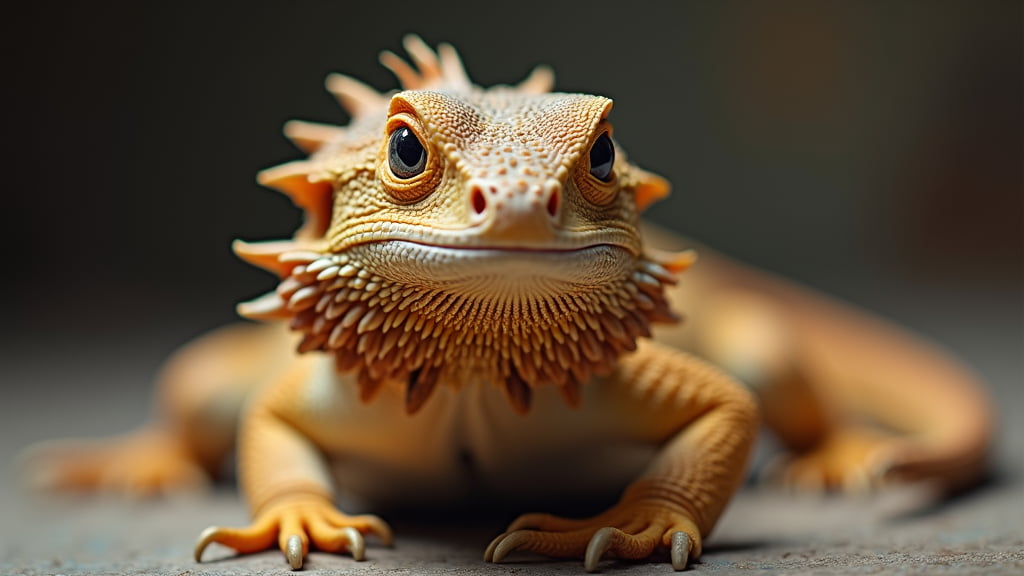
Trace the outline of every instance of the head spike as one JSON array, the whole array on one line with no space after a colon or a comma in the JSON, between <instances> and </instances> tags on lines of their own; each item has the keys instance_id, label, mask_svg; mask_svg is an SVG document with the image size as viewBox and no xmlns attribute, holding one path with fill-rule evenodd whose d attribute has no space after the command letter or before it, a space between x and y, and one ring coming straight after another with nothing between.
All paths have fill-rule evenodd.
<instances>
[{"instance_id":1,"label":"head spike","mask_svg":"<svg viewBox=\"0 0 1024 576\"><path fill-rule=\"evenodd\" d=\"M418 35L410 34L403 37L403 46L411 58L413 63L418 69L421 80L424 84L431 85L439 84L443 76L441 66L436 53Z\"/></svg>"},{"instance_id":2,"label":"head spike","mask_svg":"<svg viewBox=\"0 0 1024 576\"><path fill-rule=\"evenodd\" d=\"M403 40L403 45L411 60L411 64L391 51L384 50L380 56L380 62L392 72L398 79L402 89L411 90L439 88L443 87L457 91L468 90L472 85L456 50L449 44L440 44L436 52L427 45L418 35L406 35Z\"/></svg>"},{"instance_id":3,"label":"head spike","mask_svg":"<svg viewBox=\"0 0 1024 576\"><path fill-rule=\"evenodd\" d=\"M670 193L671 187L667 180L657 175L635 167L630 168L631 176L635 183L634 188L635 199L637 210L641 212L645 210L652 203L665 197Z\"/></svg>"},{"instance_id":4,"label":"head spike","mask_svg":"<svg viewBox=\"0 0 1024 576\"><path fill-rule=\"evenodd\" d=\"M553 69L544 65L540 65L535 67L525 79L516 86L520 92L527 94L541 94L551 92L554 87L555 78Z\"/></svg>"},{"instance_id":5,"label":"head spike","mask_svg":"<svg viewBox=\"0 0 1024 576\"><path fill-rule=\"evenodd\" d=\"M298 120L291 120L286 123L283 130L286 137L290 139L299 149L308 154L315 152L329 142L341 139L345 133L345 128L324 124L307 122Z\"/></svg>"},{"instance_id":6,"label":"head spike","mask_svg":"<svg viewBox=\"0 0 1024 576\"><path fill-rule=\"evenodd\" d=\"M388 99L374 88L356 79L346 75L333 73L326 78L325 84L327 89L338 101L345 110L354 117L370 114L386 107Z\"/></svg>"},{"instance_id":7,"label":"head spike","mask_svg":"<svg viewBox=\"0 0 1024 576\"><path fill-rule=\"evenodd\" d=\"M296 238L317 238L325 234L330 221L333 189L329 181L312 179L313 164L306 161L295 161L264 170L259 173L257 179L260 184L276 189L288 195L295 204L305 211L305 223L296 234Z\"/></svg>"},{"instance_id":8,"label":"head spike","mask_svg":"<svg viewBox=\"0 0 1024 576\"><path fill-rule=\"evenodd\" d=\"M471 86L471 82L458 53L452 45L447 43L443 43L438 45L437 53L440 60L440 65L443 78L445 83L458 88L467 89Z\"/></svg>"},{"instance_id":9,"label":"head spike","mask_svg":"<svg viewBox=\"0 0 1024 576\"><path fill-rule=\"evenodd\" d=\"M408 90L414 90L422 87L421 77L413 67L395 53L387 50L381 52L379 59L380 63L393 73L398 80L402 88Z\"/></svg>"},{"instance_id":10,"label":"head spike","mask_svg":"<svg viewBox=\"0 0 1024 576\"><path fill-rule=\"evenodd\" d=\"M282 262L279 257L285 253L305 249L303 245L291 240L269 241L251 243L236 239L232 244L232 251L243 260L250 264L268 271L282 278L287 277L298 262Z\"/></svg>"},{"instance_id":11,"label":"head spike","mask_svg":"<svg viewBox=\"0 0 1024 576\"><path fill-rule=\"evenodd\" d=\"M294 314L285 307L285 301L275 292L270 292L247 302L238 303L236 311L239 315L252 320L282 320L290 317Z\"/></svg>"},{"instance_id":12,"label":"head spike","mask_svg":"<svg viewBox=\"0 0 1024 576\"><path fill-rule=\"evenodd\" d=\"M697 252L693 249L689 249L676 252L653 249L647 249L649 259L673 274L678 274L683 272L697 262L698 258Z\"/></svg>"}]
</instances>

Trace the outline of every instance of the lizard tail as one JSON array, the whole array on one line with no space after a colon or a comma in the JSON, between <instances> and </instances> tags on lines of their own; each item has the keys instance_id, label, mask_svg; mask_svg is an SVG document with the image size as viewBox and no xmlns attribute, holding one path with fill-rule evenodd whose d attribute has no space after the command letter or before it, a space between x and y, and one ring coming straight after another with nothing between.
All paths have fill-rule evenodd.
<instances>
[{"instance_id":1,"label":"lizard tail","mask_svg":"<svg viewBox=\"0 0 1024 576\"><path fill-rule=\"evenodd\" d=\"M842 302L767 273L739 264L698 244L699 260L669 295L688 320L682 326L662 328L655 336L664 343L694 350L756 388L766 425L800 456L817 452L812 480L801 484L847 487L848 472L860 465L859 474L873 480L932 481L949 490L968 486L984 476L994 434L995 412L984 383L952 354L901 327ZM678 249L696 246L650 226L646 232L649 246Z\"/></svg>"},{"instance_id":2,"label":"lizard tail","mask_svg":"<svg viewBox=\"0 0 1024 576\"><path fill-rule=\"evenodd\" d=\"M993 438L995 413L985 387L973 373L950 353L894 324L816 294L800 293L796 299L790 294L778 294L791 327L800 368L826 398L833 398L840 405L904 436L880 456L879 471L886 478L906 481L935 480L950 488L958 488L976 481L983 474Z\"/></svg>"}]
</instances>

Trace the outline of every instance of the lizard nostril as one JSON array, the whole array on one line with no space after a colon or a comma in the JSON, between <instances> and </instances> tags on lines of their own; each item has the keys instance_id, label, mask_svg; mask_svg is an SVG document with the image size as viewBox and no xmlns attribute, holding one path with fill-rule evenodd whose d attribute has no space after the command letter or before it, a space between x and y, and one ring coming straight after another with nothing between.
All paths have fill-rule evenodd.
<instances>
[{"instance_id":1,"label":"lizard nostril","mask_svg":"<svg viewBox=\"0 0 1024 576\"><path fill-rule=\"evenodd\" d=\"M547 211L551 217L555 217L558 211L560 199L560 195L557 190L553 190L550 194L547 201L546 206Z\"/></svg>"},{"instance_id":2,"label":"lizard nostril","mask_svg":"<svg viewBox=\"0 0 1024 576\"><path fill-rule=\"evenodd\" d=\"M481 189L479 186L472 188L471 197L471 204L473 209L476 214L481 214L486 210L487 202Z\"/></svg>"}]
</instances>

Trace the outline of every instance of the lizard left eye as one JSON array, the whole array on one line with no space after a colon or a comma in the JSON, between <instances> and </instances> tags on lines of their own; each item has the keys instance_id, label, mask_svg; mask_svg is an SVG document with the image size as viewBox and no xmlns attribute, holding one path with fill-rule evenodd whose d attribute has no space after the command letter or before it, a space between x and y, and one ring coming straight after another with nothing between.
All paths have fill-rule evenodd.
<instances>
[{"instance_id":1,"label":"lizard left eye","mask_svg":"<svg viewBox=\"0 0 1024 576\"><path fill-rule=\"evenodd\" d=\"M414 177L422 173L425 169L427 156L426 151L414 132L407 127L401 127L392 132L389 139L389 151L388 156L389 166L393 174L399 178L406 179Z\"/></svg>"},{"instance_id":2,"label":"lizard left eye","mask_svg":"<svg viewBox=\"0 0 1024 576\"><path fill-rule=\"evenodd\" d=\"M594 142L590 150L589 156L590 164L590 174L599 180L605 182L609 182L611 178L615 155L614 146L607 132L605 132Z\"/></svg>"}]
</instances>

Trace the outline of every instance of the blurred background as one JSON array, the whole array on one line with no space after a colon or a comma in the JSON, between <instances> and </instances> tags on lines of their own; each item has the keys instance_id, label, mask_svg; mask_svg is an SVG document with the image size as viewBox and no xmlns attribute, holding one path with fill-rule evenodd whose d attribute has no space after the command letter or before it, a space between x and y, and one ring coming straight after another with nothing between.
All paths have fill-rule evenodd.
<instances>
[{"instance_id":1,"label":"blurred background","mask_svg":"<svg viewBox=\"0 0 1024 576\"><path fill-rule=\"evenodd\" d=\"M776 542L760 555L796 565L835 554L838 565L911 561L925 570L950 560L949 551L974 551L984 566L994 549L1020 554L1024 455L1024 334L1022 139L1022 5L1019 1L759 2L530 1L501 2L27 2L5 7L2 23L6 150L3 311L0 336L0 572L76 574L68 560L95 559L83 573L108 572L113 549L129 562L165 562L157 573L219 569L189 562L188 544L203 524L242 522L246 516L235 495L185 506L147 508L31 503L17 487L11 458L28 442L66 435L104 435L123 431L145 420L154 372L172 349L205 330L235 320L234 304L272 288L273 278L238 261L229 251L230 240L285 238L298 226L300 215L285 197L256 185L256 171L300 156L280 132L288 118L344 124L347 118L322 86L328 72L341 71L388 91L396 82L376 61L381 48L401 52L400 38L409 31L457 46L473 79L484 85L518 81L540 62L555 67L558 90L600 93L614 98L616 136L637 163L670 179L675 193L649 211L650 219L745 261L885 314L955 351L989 383L1001 411L996 486L958 508L882 528L860 501L830 507L741 494L734 521L727 517L704 568L759 549L750 542ZM454 555L477 567L478 542ZM450 554L430 544L419 555ZM279 567L279 557L265 554L267 568ZM124 573L145 573L134 563Z\"/></svg>"},{"instance_id":2,"label":"blurred background","mask_svg":"<svg viewBox=\"0 0 1024 576\"><path fill-rule=\"evenodd\" d=\"M271 288L273 278L238 261L229 251L230 240L284 238L299 224L299 213L285 197L255 185L256 171L300 156L280 132L288 118L344 124L348 118L322 86L327 73L340 70L387 91L396 83L375 57L382 48L401 52L400 38L409 31L457 46L473 79L482 85L519 81L539 62L555 67L558 90L601 93L615 99L616 136L636 162L670 179L675 193L650 211L649 218L749 262L895 317L957 351L1008 394L1019 388L1022 302L1022 18L1020 2L514 2L269 2L265 3L22 3L5 18L8 160L4 235L6 240L3 388L7 409L90 434L142 418L149 393L148 377L171 348L195 334L234 319L233 304ZM26 390L48 399L28 409ZM12 442L33 439L12 428Z\"/></svg>"}]
</instances>

